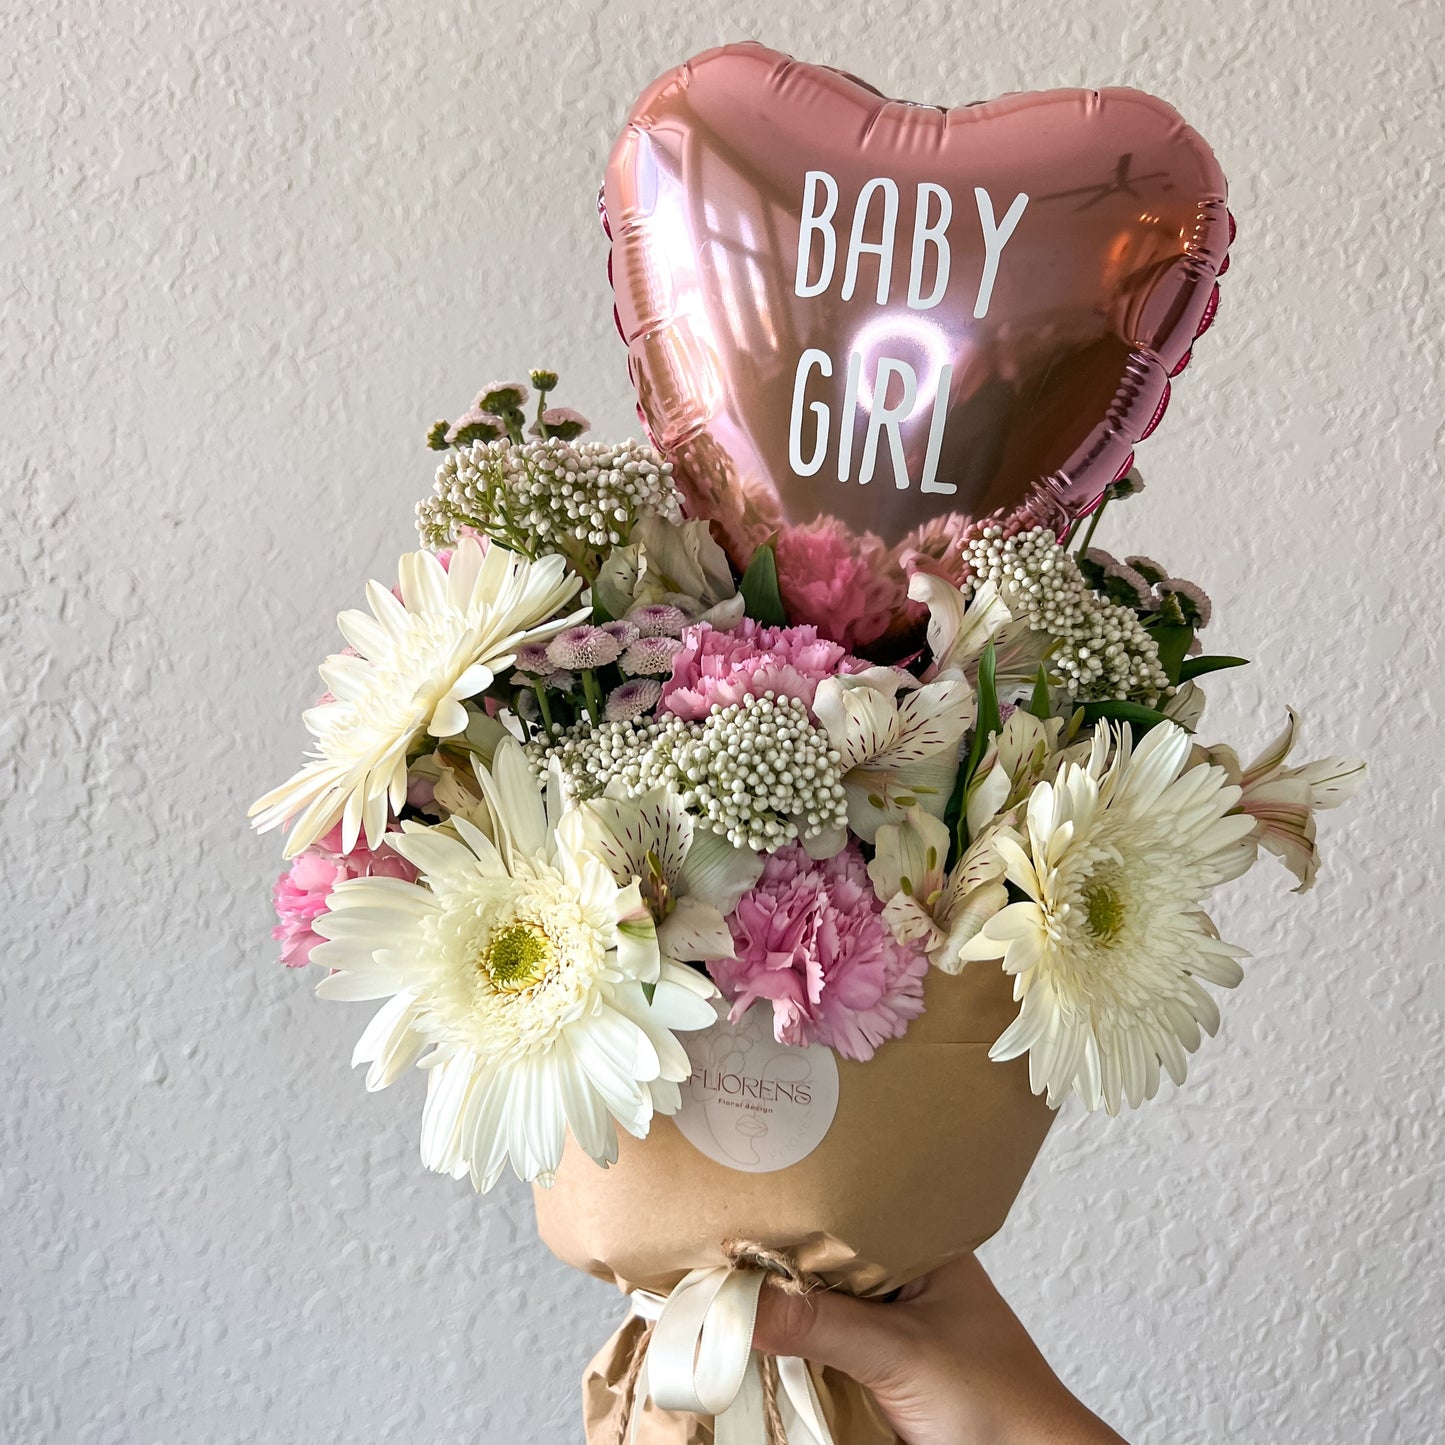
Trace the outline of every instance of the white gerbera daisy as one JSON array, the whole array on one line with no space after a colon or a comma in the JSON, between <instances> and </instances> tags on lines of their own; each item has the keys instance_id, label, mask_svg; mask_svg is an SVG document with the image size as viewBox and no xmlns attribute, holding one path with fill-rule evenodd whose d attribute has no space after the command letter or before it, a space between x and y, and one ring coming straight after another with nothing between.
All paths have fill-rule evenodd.
<instances>
[{"instance_id":1,"label":"white gerbera daisy","mask_svg":"<svg viewBox=\"0 0 1445 1445\"><path fill-rule=\"evenodd\" d=\"M1131 752L1127 730L1098 729L1088 763L1066 763L1054 781L1041 781L1028 798L1026 837L1016 842L1001 829L992 840L1007 865L1006 878L1027 897L997 912L961 950L963 959L1002 959L1023 1007L990 1052L999 1061L1029 1052L1031 1085L1055 1106L1074 1091L1088 1108L1117 1113L1124 1098L1134 1107L1157 1092L1161 1062L1177 1084L1185 1078L1187 1053L1218 1028L1218 1008L1198 980L1231 988L1241 980L1240 950L1221 941L1200 903L1219 884L1244 872L1250 864L1252 820L1227 815L1241 796L1220 767L1202 764L1186 769L1190 736L1173 723L1161 723Z\"/></svg>"},{"instance_id":2,"label":"white gerbera daisy","mask_svg":"<svg viewBox=\"0 0 1445 1445\"><path fill-rule=\"evenodd\" d=\"M616 1122L642 1138L655 1112L674 1113L691 1064L673 1032L712 1025L714 988L699 972L663 961L638 879L619 887L606 861L581 846L577 829L559 827L560 787L550 787L547 808L518 744L500 744L491 770L476 767L484 804L471 821L457 814L446 829L408 824L388 842L421 871L418 883L365 877L338 884L315 928L329 940L313 949L312 961L336 970L317 986L321 997L348 1000L388 998L359 1041L352 1063L368 1062L367 1088L383 1089L416 1061L431 1072L420 1141L423 1164L459 1178L469 1173L479 1192L491 1188L509 1160L519 1178L549 1183L560 1161L567 1128L590 1157L605 1165L617 1158Z\"/></svg>"},{"instance_id":3,"label":"white gerbera daisy","mask_svg":"<svg viewBox=\"0 0 1445 1445\"><path fill-rule=\"evenodd\" d=\"M494 545L484 551L477 540L468 536L457 544L447 569L429 552L406 553L399 561L401 602L380 582L369 581L366 595L374 616L356 609L340 613L337 624L357 655L330 656L319 671L333 697L304 714L305 725L317 740L312 759L295 776L251 805L256 828L262 832L294 818L284 856L293 857L342 820L344 850L349 851L364 830L368 847L376 848L386 828L388 809L399 811L406 797L408 753L425 734L442 739L465 731L470 716L462 701L488 688L496 671L510 665L520 645L549 638L587 612L557 616L581 586L559 557L549 556L530 562Z\"/></svg>"}]
</instances>

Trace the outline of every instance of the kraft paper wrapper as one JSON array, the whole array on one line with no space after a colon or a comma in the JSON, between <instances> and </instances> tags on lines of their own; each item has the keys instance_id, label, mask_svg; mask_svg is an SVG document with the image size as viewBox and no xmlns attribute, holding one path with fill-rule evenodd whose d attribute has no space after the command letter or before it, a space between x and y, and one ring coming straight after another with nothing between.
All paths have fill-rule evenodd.
<instances>
[{"instance_id":1,"label":"kraft paper wrapper","mask_svg":"<svg viewBox=\"0 0 1445 1445\"><path fill-rule=\"evenodd\" d=\"M541 1238L561 1261L629 1292L637 1287L666 1295L689 1269L724 1264L723 1241L740 1238L792 1253L802 1268L855 1295L881 1295L981 1245L1001 1227L1053 1120L1053 1111L1029 1090L1026 1060L992 1063L987 1049L1017 1013L1009 979L994 965L971 964L957 978L931 972L925 985L926 1010L901 1039L888 1042L865 1064L839 1059L839 1104L832 1127L813 1153L786 1169L761 1174L730 1170L693 1149L669 1118L656 1118L645 1141L622 1135L618 1163L604 1171L570 1143L553 1188L533 1190ZM588 1445L612 1445L629 1404L622 1387L642 1325L629 1319L598 1354L583 1381ZM892 1445L896 1438L861 1387L832 1371L814 1371L822 1403L839 1445ZM709 1445L711 1422L647 1408L640 1425L638 1445Z\"/></svg>"}]
</instances>

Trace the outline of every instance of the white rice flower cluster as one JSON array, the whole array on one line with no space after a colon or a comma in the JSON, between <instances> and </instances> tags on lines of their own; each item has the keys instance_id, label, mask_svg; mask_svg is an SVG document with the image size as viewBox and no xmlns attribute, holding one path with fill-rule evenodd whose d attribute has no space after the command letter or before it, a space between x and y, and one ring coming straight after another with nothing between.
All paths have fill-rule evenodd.
<instances>
[{"instance_id":1,"label":"white rice flower cluster","mask_svg":"<svg viewBox=\"0 0 1445 1445\"><path fill-rule=\"evenodd\" d=\"M552 760L558 762L569 791L581 801L601 794L614 779L620 781L629 797L642 792L643 759L665 732L685 731L687 725L681 719L670 717L662 719L644 718L610 720L595 724L585 717L551 738L540 736L525 744L525 751L540 777Z\"/></svg>"},{"instance_id":2,"label":"white rice flower cluster","mask_svg":"<svg viewBox=\"0 0 1445 1445\"><path fill-rule=\"evenodd\" d=\"M651 749L646 762L650 785L661 784L679 792L685 805L739 847L770 853L799 837L806 840L846 826L847 810L838 754L825 732L813 725L802 700L767 693L724 708L715 705L708 717L679 735L669 735Z\"/></svg>"},{"instance_id":3,"label":"white rice flower cluster","mask_svg":"<svg viewBox=\"0 0 1445 1445\"><path fill-rule=\"evenodd\" d=\"M1169 693L1171 685L1159 662L1157 646L1133 610L1110 601L1091 590L1071 555L1059 545L1051 528L1038 528L1007 538L999 527L990 527L965 545L964 553L977 581L993 580L1009 610L1032 630L1045 632L1060 640L1049 664L1074 699L1109 698L1133 699L1152 706Z\"/></svg>"},{"instance_id":4,"label":"white rice flower cluster","mask_svg":"<svg viewBox=\"0 0 1445 1445\"><path fill-rule=\"evenodd\" d=\"M575 552L577 547L602 548L622 546L639 516L657 513L675 521L680 515L670 464L661 460L651 449L633 441L613 445L548 438L519 445L504 440L476 442L448 453L438 468L432 496L417 505L417 525L424 544L433 549L449 545L466 526L530 555Z\"/></svg>"},{"instance_id":5,"label":"white rice flower cluster","mask_svg":"<svg viewBox=\"0 0 1445 1445\"><path fill-rule=\"evenodd\" d=\"M554 740L539 739L528 745L528 754L540 771L554 757L578 797L593 797L615 781L630 798L660 786L678 795L685 807L739 847L770 853L797 839L808 840L847 826L847 810L838 754L825 733L811 722L804 702L767 693L724 708L714 707L709 716L695 723L673 718L576 724Z\"/></svg>"}]
</instances>

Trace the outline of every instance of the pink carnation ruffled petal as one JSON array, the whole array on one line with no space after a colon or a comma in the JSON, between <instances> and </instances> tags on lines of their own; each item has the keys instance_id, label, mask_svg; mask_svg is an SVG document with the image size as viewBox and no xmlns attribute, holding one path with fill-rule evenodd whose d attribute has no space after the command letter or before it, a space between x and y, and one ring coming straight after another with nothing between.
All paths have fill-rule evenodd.
<instances>
[{"instance_id":1,"label":"pink carnation ruffled petal","mask_svg":"<svg viewBox=\"0 0 1445 1445\"><path fill-rule=\"evenodd\" d=\"M730 1003L735 1020L756 1001L771 1004L775 1038L790 1045L826 1044L848 1058L866 1061L885 1040L901 1035L923 1009L923 982L928 966L926 956L897 942L883 919L859 845L853 840L841 855L821 862L811 860L796 842L769 856L758 882L728 918L737 957L708 964L710 974Z\"/></svg>"},{"instance_id":2,"label":"pink carnation ruffled petal","mask_svg":"<svg viewBox=\"0 0 1445 1445\"><path fill-rule=\"evenodd\" d=\"M811 620L823 634L850 650L862 648L882 637L895 613L907 607L906 579L881 539L870 533L857 536L838 520L830 517L803 525L783 528L774 544L780 593L788 617Z\"/></svg>"},{"instance_id":3,"label":"pink carnation ruffled petal","mask_svg":"<svg viewBox=\"0 0 1445 1445\"><path fill-rule=\"evenodd\" d=\"M664 686L659 711L693 721L706 717L714 705L725 707L740 703L747 694L758 697L771 690L775 696L798 698L811 710L818 684L827 677L861 670L868 664L850 656L842 646L821 636L814 626L770 628L746 618L733 631L721 631L704 622L683 630L681 650L674 656L671 676Z\"/></svg>"},{"instance_id":4,"label":"pink carnation ruffled petal","mask_svg":"<svg viewBox=\"0 0 1445 1445\"><path fill-rule=\"evenodd\" d=\"M380 876L415 882L418 870L383 842L373 851L360 839L350 853L341 854L341 829L339 823L330 833L297 856L277 880L272 896L279 923L273 928L273 938L282 945L280 960L287 967L298 968L310 963L311 950L324 940L312 928L315 919L327 912L331 891L343 880L364 876ZM398 831L393 822L387 831Z\"/></svg>"}]
</instances>

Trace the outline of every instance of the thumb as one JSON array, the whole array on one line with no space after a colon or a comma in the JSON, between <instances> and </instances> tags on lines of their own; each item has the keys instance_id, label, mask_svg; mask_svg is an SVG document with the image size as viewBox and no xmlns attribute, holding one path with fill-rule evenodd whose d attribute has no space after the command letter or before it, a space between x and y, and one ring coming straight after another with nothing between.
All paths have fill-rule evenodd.
<instances>
[{"instance_id":1,"label":"thumb","mask_svg":"<svg viewBox=\"0 0 1445 1445\"><path fill-rule=\"evenodd\" d=\"M754 1335L754 1347L770 1354L800 1357L841 1371L866 1387L875 1388L896 1378L907 1354L901 1332L889 1306L819 1289L802 1295L788 1293L769 1282L761 1293Z\"/></svg>"}]
</instances>

